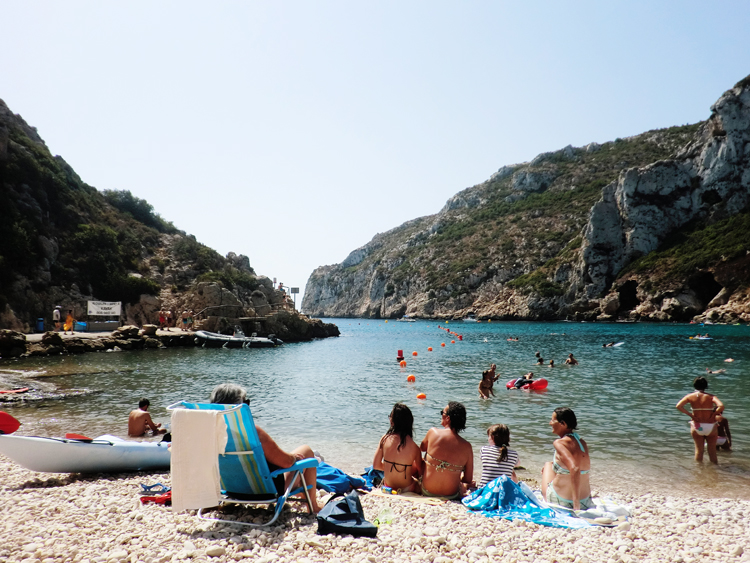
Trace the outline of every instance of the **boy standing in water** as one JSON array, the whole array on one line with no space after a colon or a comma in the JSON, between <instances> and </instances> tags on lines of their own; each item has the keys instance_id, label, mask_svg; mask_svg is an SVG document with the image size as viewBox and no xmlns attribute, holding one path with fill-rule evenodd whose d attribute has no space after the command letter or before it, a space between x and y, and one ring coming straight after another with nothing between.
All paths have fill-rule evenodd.
<instances>
[{"instance_id":1,"label":"boy standing in water","mask_svg":"<svg viewBox=\"0 0 750 563\"><path fill-rule=\"evenodd\" d=\"M142 398L139 402L138 409L131 411L128 422L128 435L132 437L140 437L146 434L147 429L150 429L154 435L162 434L166 434L166 429L160 429L161 423L154 423L149 413L147 412L151 402L147 398Z\"/></svg>"}]
</instances>

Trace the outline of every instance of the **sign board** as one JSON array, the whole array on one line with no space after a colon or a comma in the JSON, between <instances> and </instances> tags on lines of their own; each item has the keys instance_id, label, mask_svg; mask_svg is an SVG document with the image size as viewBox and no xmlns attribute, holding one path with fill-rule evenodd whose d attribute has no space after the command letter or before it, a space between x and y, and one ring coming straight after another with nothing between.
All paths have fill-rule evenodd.
<instances>
[{"instance_id":1,"label":"sign board","mask_svg":"<svg viewBox=\"0 0 750 563\"><path fill-rule=\"evenodd\" d=\"M88 301L88 315L93 316L120 316L121 312L121 302Z\"/></svg>"},{"instance_id":2,"label":"sign board","mask_svg":"<svg viewBox=\"0 0 750 563\"><path fill-rule=\"evenodd\" d=\"M299 292L299 288L297 287L292 287L291 290L291 294L298 294Z\"/></svg>"}]
</instances>

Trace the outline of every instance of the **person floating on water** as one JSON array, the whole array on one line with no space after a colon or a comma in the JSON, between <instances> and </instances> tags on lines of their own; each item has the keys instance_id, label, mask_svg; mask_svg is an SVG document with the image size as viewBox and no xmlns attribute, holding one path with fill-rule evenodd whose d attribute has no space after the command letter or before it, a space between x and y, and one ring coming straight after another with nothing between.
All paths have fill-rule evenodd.
<instances>
[{"instance_id":1,"label":"person floating on water","mask_svg":"<svg viewBox=\"0 0 750 563\"><path fill-rule=\"evenodd\" d=\"M520 389L525 385L532 383L532 380L534 376L534 372L529 372L518 379L517 378L513 386L509 388L509 390Z\"/></svg>"},{"instance_id":2,"label":"person floating on water","mask_svg":"<svg viewBox=\"0 0 750 563\"><path fill-rule=\"evenodd\" d=\"M151 402L146 398L142 398L138 404L138 408L130 412L128 422L128 435L132 437L140 437L145 435L148 430L151 430L154 435L166 434L167 430L161 428L161 423L154 423L148 410Z\"/></svg>"},{"instance_id":3,"label":"person floating on water","mask_svg":"<svg viewBox=\"0 0 750 563\"><path fill-rule=\"evenodd\" d=\"M422 473L423 462L420 449L413 439L413 416L409 407L401 403L396 403L389 416L390 427L386 433L381 439L373 461L373 469L384 471L384 477L382 483L383 488L395 494L413 491L416 487L416 478Z\"/></svg>"},{"instance_id":4,"label":"person floating on water","mask_svg":"<svg viewBox=\"0 0 750 563\"><path fill-rule=\"evenodd\" d=\"M726 369L712 370L710 368L706 368L706 370L705 371L710 374L721 374L726 372Z\"/></svg>"},{"instance_id":5,"label":"person floating on water","mask_svg":"<svg viewBox=\"0 0 750 563\"><path fill-rule=\"evenodd\" d=\"M458 434L466 428L466 409L461 403L451 402L440 412L442 429L432 427L427 433L420 446L421 451L425 452L424 461L424 474L420 484L423 496L442 496L451 499L459 498L465 495L469 487L473 487L473 452L471 444Z\"/></svg>"},{"instance_id":6,"label":"person floating on water","mask_svg":"<svg viewBox=\"0 0 750 563\"><path fill-rule=\"evenodd\" d=\"M519 458L518 453L514 450L509 449L510 433L509 428L503 424L491 425L487 430L488 440L489 444L484 446L480 450L480 455L482 462L482 475L479 484L479 488L483 487L493 480L503 475L510 477L516 484L518 481L514 468L518 465Z\"/></svg>"},{"instance_id":7,"label":"person floating on water","mask_svg":"<svg viewBox=\"0 0 750 563\"><path fill-rule=\"evenodd\" d=\"M602 347L613 347L615 344L614 340L613 342L603 344Z\"/></svg>"},{"instance_id":8,"label":"person floating on water","mask_svg":"<svg viewBox=\"0 0 750 563\"><path fill-rule=\"evenodd\" d=\"M548 367L553 368L555 367L554 362L553 358L552 360L551 358L548 365Z\"/></svg>"},{"instance_id":9,"label":"person floating on water","mask_svg":"<svg viewBox=\"0 0 750 563\"><path fill-rule=\"evenodd\" d=\"M572 353L570 353L567 358L565 362L566 365L578 365L579 363L574 357Z\"/></svg>"},{"instance_id":10,"label":"person floating on water","mask_svg":"<svg viewBox=\"0 0 750 563\"><path fill-rule=\"evenodd\" d=\"M716 449L718 434L717 416L723 412L725 405L715 396L704 392L708 387L708 381L702 376L695 379L693 385L696 391L685 396L676 405L677 409L691 418L690 425L691 435L695 443L695 461L703 462L704 450L704 441L708 446L708 452L711 463L718 464ZM684 407L689 404L691 407L692 413Z\"/></svg>"},{"instance_id":11,"label":"person floating on water","mask_svg":"<svg viewBox=\"0 0 750 563\"><path fill-rule=\"evenodd\" d=\"M549 503L576 510L587 509L594 506L591 496L589 474L591 466L590 459L590 451L585 441L576 433L577 421L575 414L570 408L562 407L555 409L549 424L552 430L559 438L553 442L555 450L553 461L545 463L542 472L542 494Z\"/></svg>"},{"instance_id":12,"label":"person floating on water","mask_svg":"<svg viewBox=\"0 0 750 563\"><path fill-rule=\"evenodd\" d=\"M491 396L489 395L495 396L493 388L495 383L499 379L500 375L496 375L496 364L491 364L490 369L483 371L481 380L478 387L480 398L487 399Z\"/></svg>"}]
</instances>

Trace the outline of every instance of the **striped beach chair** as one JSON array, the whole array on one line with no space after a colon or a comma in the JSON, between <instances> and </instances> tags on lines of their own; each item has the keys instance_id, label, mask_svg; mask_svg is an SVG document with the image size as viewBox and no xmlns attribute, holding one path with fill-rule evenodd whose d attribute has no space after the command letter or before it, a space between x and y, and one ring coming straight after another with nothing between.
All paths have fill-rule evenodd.
<instances>
[{"instance_id":1,"label":"striped beach chair","mask_svg":"<svg viewBox=\"0 0 750 563\"><path fill-rule=\"evenodd\" d=\"M270 504L275 505L272 520L261 524L225 520L205 516L202 508L198 512L198 516L203 519L257 527L271 526L279 517L287 500L294 495L304 492L308 504L311 508L310 490L314 485L305 483L304 469L318 466L318 461L314 458L299 460L290 467L270 471L248 404L236 405L182 402L172 406L179 408L222 411L227 428L228 440L224 454L219 455L219 467L222 504L234 503L247 505ZM293 473L288 488L283 485L286 473ZM302 485L294 488L298 476ZM280 484L278 490L273 478Z\"/></svg>"}]
</instances>

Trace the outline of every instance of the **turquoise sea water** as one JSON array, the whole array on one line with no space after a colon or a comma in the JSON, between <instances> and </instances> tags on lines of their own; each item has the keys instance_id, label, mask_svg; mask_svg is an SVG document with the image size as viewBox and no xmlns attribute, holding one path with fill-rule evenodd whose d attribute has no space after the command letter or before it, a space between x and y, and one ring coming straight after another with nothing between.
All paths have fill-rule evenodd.
<instances>
[{"instance_id":1,"label":"turquoise sea water","mask_svg":"<svg viewBox=\"0 0 750 563\"><path fill-rule=\"evenodd\" d=\"M2 408L24 422L20 434L49 436L75 432L91 435L125 433L127 415L142 395L150 398L153 419L166 423L169 419L165 406L180 400L205 401L214 385L231 380L248 387L255 420L285 447L308 443L334 465L355 473L371 463L378 440L387 428L389 411L397 400L408 404L415 415L415 441L420 442L429 427L440 424L439 412L451 399L465 403L469 415L465 437L474 445L475 455L486 442L486 427L503 422L511 428L511 447L518 450L525 470L520 476L537 478L543 462L551 459L553 437L547 425L554 407L571 406L578 416L580 433L592 449L592 485L606 490L645 491L750 498L750 327L661 324L533 323L476 323L425 321L411 323L348 319L330 319L341 328L341 337L265 350L177 349L88 354L50 359L29 359L0 363L0 370L23 370L30 373L73 374L44 380L64 389L95 389L95 394ZM707 376L712 391L725 403L734 441L734 453L719 453L719 467L695 463L687 418L674 408L677 401L692 390L692 380L707 368L728 370L723 374ZM530 370L550 381L546 393L507 392L504 383ZM494 361L501 376L495 387L496 398L481 401L476 390L482 373ZM580 366L535 367L535 351L561 365L572 351ZM408 367L400 368L395 358L399 349L404 350ZM687 337L708 331L714 340L696 341ZM463 335L455 344L439 324ZM618 348L601 348L602 342L625 342ZM406 383L408 374L415 374L416 383ZM519 336L519 342L507 342L508 336ZM417 401L420 391L428 397Z\"/></svg>"}]
</instances>

